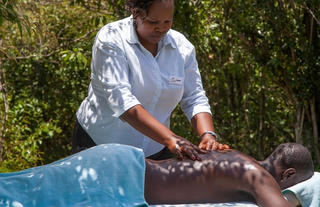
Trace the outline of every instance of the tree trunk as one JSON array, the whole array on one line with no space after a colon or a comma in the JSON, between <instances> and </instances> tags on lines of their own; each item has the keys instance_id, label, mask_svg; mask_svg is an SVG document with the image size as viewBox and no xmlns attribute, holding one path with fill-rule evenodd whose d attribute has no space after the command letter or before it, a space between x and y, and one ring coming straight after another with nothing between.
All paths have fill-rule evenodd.
<instances>
[{"instance_id":1,"label":"tree trunk","mask_svg":"<svg viewBox=\"0 0 320 207\"><path fill-rule=\"evenodd\" d=\"M315 103L315 97L313 97L310 102L310 108L312 124L313 132L313 143L315 155L315 157L317 164L320 164L320 155L318 146L319 144L318 138L319 139L318 133L318 129L316 116Z\"/></svg>"},{"instance_id":2,"label":"tree trunk","mask_svg":"<svg viewBox=\"0 0 320 207\"><path fill-rule=\"evenodd\" d=\"M250 130L249 117L248 101L249 99L248 100L249 94L248 96L249 92L248 93L249 85L249 78L247 75L247 81L244 82L245 86L244 85L244 90L245 98L243 102L244 118L246 125L246 131L249 131ZM245 69L247 74L249 74L248 68L246 67Z\"/></svg>"},{"instance_id":3,"label":"tree trunk","mask_svg":"<svg viewBox=\"0 0 320 207\"><path fill-rule=\"evenodd\" d=\"M261 82L261 86L260 101L259 122L258 135L259 133L258 140L258 147L259 147L258 151L258 155L260 159L263 159L263 149L265 133L264 134L265 126L265 85L264 72L262 67L261 71L262 70L260 74Z\"/></svg>"},{"instance_id":4,"label":"tree trunk","mask_svg":"<svg viewBox=\"0 0 320 207\"><path fill-rule=\"evenodd\" d=\"M304 121L305 109L303 105L297 104L296 114L295 131L295 138L297 143L303 144L302 135L301 137L303 128Z\"/></svg>"},{"instance_id":5,"label":"tree trunk","mask_svg":"<svg viewBox=\"0 0 320 207\"><path fill-rule=\"evenodd\" d=\"M1 116L0 131L0 162L2 162L3 158L2 158L4 147L4 134L6 122L8 118L9 106L8 96L7 89L5 83L5 72L2 64L2 60L0 57L0 91L2 98L4 111L3 109L3 115ZM0 48L2 44L2 40L0 40Z\"/></svg>"}]
</instances>

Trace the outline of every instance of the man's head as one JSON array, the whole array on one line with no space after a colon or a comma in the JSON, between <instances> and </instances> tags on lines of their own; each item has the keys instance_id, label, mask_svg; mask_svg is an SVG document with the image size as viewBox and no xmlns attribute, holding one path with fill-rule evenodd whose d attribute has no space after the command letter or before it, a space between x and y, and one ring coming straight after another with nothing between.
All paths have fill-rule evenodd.
<instances>
[{"instance_id":1,"label":"man's head","mask_svg":"<svg viewBox=\"0 0 320 207\"><path fill-rule=\"evenodd\" d=\"M314 168L311 155L307 148L300 144L296 143L285 143L278 146L272 153L268 158L261 162L261 164L275 179L280 185L281 189L284 189L310 178L314 172Z\"/></svg>"}]
</instances>

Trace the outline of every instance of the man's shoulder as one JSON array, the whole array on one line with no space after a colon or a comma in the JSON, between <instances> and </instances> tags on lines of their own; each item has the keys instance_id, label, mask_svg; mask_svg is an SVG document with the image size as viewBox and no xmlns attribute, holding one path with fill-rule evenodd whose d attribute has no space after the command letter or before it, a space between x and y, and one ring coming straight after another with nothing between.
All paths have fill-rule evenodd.
<instances>
[{"instance_id":1,"label":"man's shoulder","mask_svg":"<svg viewBox=\"0 0 320 207\"><path fill-rule=\"evenodd\" d=\"M237 162L257 162L253 158L237 150L233 149L226 149L224 150L214 150L210 151L206 154L203 155L205 159L208 159L218 161L225 161L230 163Z\"/></svg>"}]
</instances>

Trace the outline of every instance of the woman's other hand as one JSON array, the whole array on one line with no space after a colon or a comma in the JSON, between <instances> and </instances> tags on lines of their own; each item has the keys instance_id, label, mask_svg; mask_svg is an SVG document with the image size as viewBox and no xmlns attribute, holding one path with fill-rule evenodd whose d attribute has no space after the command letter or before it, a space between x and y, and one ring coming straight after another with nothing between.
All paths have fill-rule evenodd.
<instances>
[{"instance_id":1,"label":"woman's other hand","mask_svg":"<svg viewBox=\"0 0 320 207\"><path fill-rule=\"evenodd\" d=\"M219 143L216 138L216 137L210 134L206 134L202 136L201 139L199 146L200 149L207 150L219 150L230 149L230 147L228 145Z\"/></svg>"}]
</instances>

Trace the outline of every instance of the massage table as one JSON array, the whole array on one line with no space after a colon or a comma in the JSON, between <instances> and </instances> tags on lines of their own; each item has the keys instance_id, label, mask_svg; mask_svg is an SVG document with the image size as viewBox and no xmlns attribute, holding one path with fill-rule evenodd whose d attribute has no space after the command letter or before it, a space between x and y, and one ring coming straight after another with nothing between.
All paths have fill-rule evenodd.
<instances>
[{"instance_id":1,"label":"massage table","mask_svg":"<svg viewBox=\"0 0 320 207\"><path fill-rule=\"evenodd\" d=\"M105 144L96 146L47 165L31 168L17 172L7 173L0 173L0 207L86 207L121 207L148 206L144 198L144 184L145 162L143 150L129 146L117 144ZM156 205L150 205L153 207L220 207L224 206L229 207L258 207L255 204L243 202L232 203L202 204Z\"/></svg>"}]
</instances>

